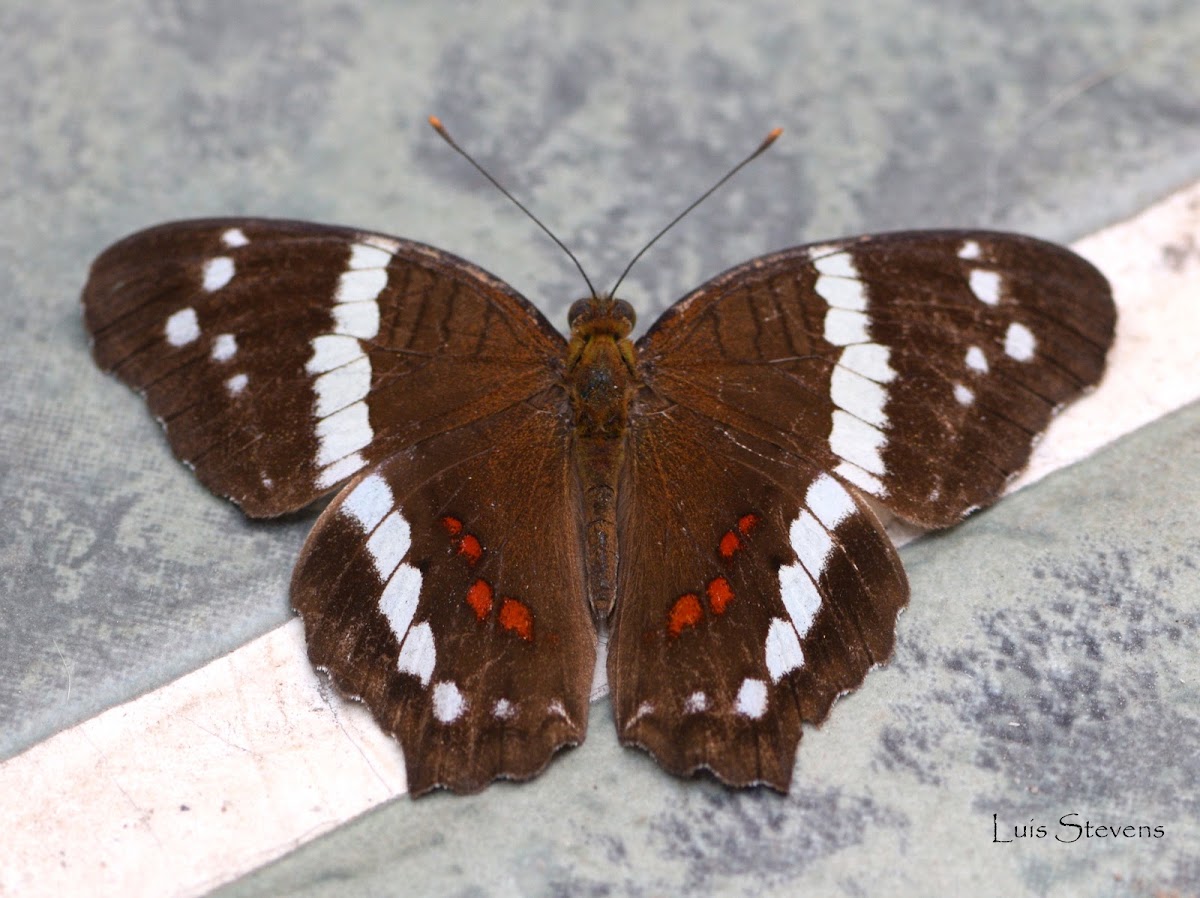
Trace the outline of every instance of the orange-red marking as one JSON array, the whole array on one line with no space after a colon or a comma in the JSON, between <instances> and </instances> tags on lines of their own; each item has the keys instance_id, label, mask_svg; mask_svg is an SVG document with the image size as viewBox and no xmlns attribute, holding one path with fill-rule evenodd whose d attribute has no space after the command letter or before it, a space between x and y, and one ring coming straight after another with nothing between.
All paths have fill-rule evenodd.
<instances>
[{"instance_id":1,"label":"orange-red marking","mask_svg":"<svg viewBox=\"0 0 1200 898\"><path fill-rule=\"evenodd\" d=\"M748 513L740 518L737 526L739 532L743 535L748 535L756 527L760 520L758 515L752 513Z\"/></svg>"},{"instance_id":2,"label":"orange-red marking","mask_svg":"<svg viewBox=\"0 0 1200 898\"><path fill-rule=\"evenodd\" d=\"M502 598L499 614L499 624L506 630L514 633L522 639L528 641L533 641L533 620L532 615L528 607L520 601L510 598Z\"/></svg>"},{"instance_id":3,"label":"orange-red marking","mask_svg":"<svg viewBox=\"0 0 1200 898\"><path fill-rule=\"evenodd\" d=\"M441 523L443 527L450 536L456 536L461 532L463 525L460 520L451 516L446 516L441 519Z\"/></svg>"},{"instance_id":4,"label":"orange-red marking","mask_svg":"<svg viewBox=\"0 0 1200 898\"><path fill-rule=\"evenodd\" d=\"M710 607L715 614L723 614L729 603L735 596L729 581L723 577L718 577L709 582L707 589Z\"/></svg>"},{"instance_id":5,"label":"orange-red marking","mask_svg":"<svg viewBox=\"0 0 1200 898\"><path fill-rule=\"evenodd\" d=\"M737 534L732 531L728 531L722 537L719 543L718 550L722 558L726 560L730 560L738 550L742 548L742 543Z\"/></svg>"},{"instance_id":6,"label":"orange-red marking","mask_svg":"<svg viewBox=\"0 0 1200 898\"><path fill-rule=\"evenodd\" d=\"M458 552L464 556L469 564L474 565L479 561L483 553L483 549L477 537L468 533L459 540L458 548Z\"/></svg>"},{"instance_id":7,"label":"orange-red marking","mask_svg":"<svg viewBox=\"0 0 1200 898\"><path fill-rule=\"evenodd\" d=\"M668 617L668 633L673 637L678 637L685 628L694 626L699 623L703 616L703 612L698 596L693 593L687 593L679 597L670 610Z\"/></svg>"},{"instance_id":8,"label":"orange-red marking","mask_svg":"<svg viewBox=\"0 0 1200 898\"><path fill-rule=\"evenodd\" d=\"M493 589L485 580L477 579L469 588L466 595L466 600L474 612L478 620L483 621L491 611L493 604Z\"/></svg>"}]
</instances>

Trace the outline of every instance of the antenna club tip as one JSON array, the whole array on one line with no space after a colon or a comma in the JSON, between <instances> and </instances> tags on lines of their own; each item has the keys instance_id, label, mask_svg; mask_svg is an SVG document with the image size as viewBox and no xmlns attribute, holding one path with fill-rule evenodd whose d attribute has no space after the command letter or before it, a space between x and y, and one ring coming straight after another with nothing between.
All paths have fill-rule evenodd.
<instances>
[{"instance_id":1,"label":"antenna club tip","mask_svg":"<svg viewBox=\"0 0 1200 898\"><path fill-rule=\"evenodd\" d=\"M436 131L444 131L444 127L440 119L436 115L431 115L427 117L429 123Z\"/></svg>"},{"instance_id":2,"label":"antenna club tip","mask_svg":"<svg viewBox=\"0 0 1200 898\"><path fill-rule=\"evenodd\" d=\"M783 127L776 127L770 131L767 137L768 141L773 141L777 139L783 132Z\"/></svg>"}]
</instances>

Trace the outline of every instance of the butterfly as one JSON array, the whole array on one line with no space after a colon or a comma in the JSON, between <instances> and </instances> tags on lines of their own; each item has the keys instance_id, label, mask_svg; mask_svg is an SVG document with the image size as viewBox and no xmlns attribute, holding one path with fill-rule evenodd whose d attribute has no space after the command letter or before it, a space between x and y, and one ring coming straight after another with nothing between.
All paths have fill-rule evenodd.
<instances>
[{"instance_id":1,"label":"butterfly","mask_svg":"<svg viewBox=\"0 0 1200 898\"><path fill-rule=\"evenodd\" d=\"M314 525L293 573L290 598L303 619L311 661L346 695L361 699L404 750L410 792L479 790L497 778L528 779L585 736L599 625L609 628L608 675L618 736L679 776L705 770L733 787L761 784L787 792L803 722L817 723L894 650L896 620L909 595L905 573L871 503L925 528L948 527L999 496L1056 410L1099 381L1113 337L1115 312L1108 283L1094 267L1066 249L1025 236L987 231L917 231L853 237L787 249L737 265L678 300L635 342L633 307L617 297L595 293L571 306L566 338L527 300L498 278L447 252L397 237L299 221L229 218L173 222L132 234L104 251L93 264L82 298L95 361L143 394L175 451L207 487L258 519L286 514L336 492Z\"/></svg>"}]
</instances>

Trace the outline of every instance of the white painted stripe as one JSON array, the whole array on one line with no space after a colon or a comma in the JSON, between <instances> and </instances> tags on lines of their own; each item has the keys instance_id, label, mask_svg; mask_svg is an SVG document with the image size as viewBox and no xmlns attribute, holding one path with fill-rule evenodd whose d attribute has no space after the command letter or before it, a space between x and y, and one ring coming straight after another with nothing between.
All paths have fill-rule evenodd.
<instances>
[{"instance_id":1,"label":"white painted stripe","mask_svg":"<svg viewBox=\"0 0 1200 898\"><path fill-rule=\"evenodd\" d=\"M784 675L803 666L805 661L797 634L789 622L781 618L774 618L769 628L764 647L766 666L772 682L777 683Z\"/></svg>"},{"instance_id":2,"label":"white painted stripe","mask_svg":"<svg viewBox=\"0 0 1200 898\"><path fill-rule=\"evenodd\" d=\"M834 472L845 480L873 495L880 498L884 498L889 494L879 479L850 461L843 461L836 467Z\"/></svg>"},{"instance_id":3,"label":"white painted stripe","mask_svg":"<svg viewBox=\"0 0 1200 898\"><path fill-rule=\"evenodd\" d=\"M779 570L779 581L782 600L793 627L801 639L807 634L822 604L822 597L812 578L800 563L781 566Z\"/></svg>"},{"instance_id":4,"label":"white painted stripe","mask_svg":"<svg viewBox=\"0 0 1200 898\"><path fill-rule=\"evenodd\" d=\"M820 274L842 278L855 279L859 278L859 272L853 261L851 254L845 250L813 259L812 265Z\"/></svg>"},{"instance_id":5,"label":"white painted stripe","mask_svg":"<svg viewBox=\"0 0 1200 898\"><path fill-rule=\"evenodd\" d=\"M886 470L880 453L887 441L886 435L875 427L845 412L838 410L832 414L832 427L829 439L830 448L838 456L857 465L863 469L874 474L884 474Z\"/></svg>"},{"instance_id":6,"label":"white painted stripe","mask_svg":"<svg viewBox=\"0 0 1200 898\"><path fill-rule=\"evenodd\" d=\"M976 346L969 347L965 357L965 362L968 367L973 370L980 373L987 373L989 370L989 366L986 356L980 347Z\"/></svg>"},{"instance_id":7,"label":"white painted stripe","mask_svg":"<svg viewBox=\"0 0 1200 898\"><path fill-rule=\"evenodd\" d=\"M824 570L826 562L834 547L832 539L824 528L808 510L801 510L790 526L789 535L790 543L800 562L810 573L815 582L819 579Z\"/></svg>"},{"instance_id":8,"label":"white painted stripe","mask_svg":"<svg viewBox=\"0 0 1200 898\"><path fill-rule=\"evenodd\" d=\"M379 305L373 301L367 302L354 302L337 304L333 307L334 333L365 339L372 339L378 334L380 319Z\"/></svg>"},{"instance_id":9,"label":"white painted stripe","mask_svg":"<svg viewBox=\"0 0 1200 898\"><path fill-rule=\"evenodd\" d=\"M966 260L975 260L981 257L980 245L976 241L968 240L963 243L961 248L958 253L959 258Z\"/></svg>"},{"instance_id":10,"label":"white painted stripe","mask_svg":"<svg viewBox=\"0 0 1200 898\"><path fill-rule=\"evenodd\" d=\"M974 392L969 388L961 384L956 383L954 386L954 396L959 403L964 406L969 406L973 404L975 397Z\"/></svg>"},{"instance_id":11,"label":"white painted stripe","mask_svg":"<svg viewBox=\"0 0 1200 898\"><path fill-rule=\"evenodd\" d=\"M348 266L351 270L378 269L385 268L390 262L392 253L378 246L364 243L355 243L351 249L351 255Z\"/></svg>"},{"instance_id":12,"label":"white painted stripe","mask_svg":"<svg viewBox=\"0 0 1200 898\"><path fill-rule=\"evenodd\" d=\"M340 506L339 511L357 522L360 529L365 533L373 531L395 505L393 494L386 480L380 474L376 473L368 476L355 486Z\"/></svg>"},{"instance_id":13,"label":"white painted stripe","mask_svg":"<svg viewBox=\"0 0 1200 898\"><path fill-rule=\"evenodd\" d=\"M995 272L981 269L974 269L969 276L969 286L974 295L983 303L994 306L998 304L1000 297L1001 280L999 274Z\"/></svg>"},{"instance_id":14,"label":"white painted stripe","mask_svg":"<svg viewBox=\"0 0 1200 898\"><path fill-rule=\"evenodd\" d=\"M386 285L388 277L386 269L366 269L364 270L350 270L345 272L340 276L334 300L339 303L375 301Z\"/></svg>"},{"instance_id":15,"label":"white painted stripe","mask_svg":"<svg viewBox=\"0 0 1200 898\"><path fill-rule=\"evenodd\" d=\"M848 346L842 351L838 364L876 382L885 384L890 382L895 378L897 373L890 365L891 350L887 347L876 343L862 343Z\"/></svg>"},{"instance_id":16,"label":"white painted stripe","mask_svg":"<svg viewBox=\"0 0 1200 898\"><path fill-rule=\"evenodd\" d=\"M249 241L242 230L239 228L230 228L223 233L221 239L226 246L232 248L236 248L247 245Z\"/></svg>"},{"instance_id":17,"label":"white painted stripe","mask_svg":"<svg viewBox=\"0 0 1200 898\"><path fill-rule=\"evenodd\" d=\"M865 311L867 304L867 297L864 286L860 281L848 278L823 275L816 280L815 290L830 306L857 311Z\"/></svg>"},{"instance_id":18,"label":"white painted stripe","mask_svg":"<svg viewBox=\"0 0 1200 898\"><path fill-rule=\"evenodd\" d=\"M436 719L443 724L451 723L459 718L463 713L467 704L465 699L456 684L450 681L442 681L435 685L433 691L433 712Z\"/></svg>"},{"instance_id":19,"label":"white painted stripe","mask_svg":"<svg viewBox=\"0 0 1200 898\"><path fill-rule=\"evenodd\" d=\"M888 400L887 391L879 384L862 376L847 368L837 365L833 370L830 387L832 400L838 407L867 422L881 428L887 426L888 420L884 410Z\"/></svg>"},{"instance_id":20,"label":"white painted stripe","mask_svg":"<svg viewBox=\"0 0 1200 898\"><path fill-rule=\"evenodd\" d=\"M1005 338L1005 353L1017 361L1027 362L1033 358L1036 344L1033 334L1026 326L1018 322L1013 322L1008 328Z\"/></svg>"},{"instance_id":21,"label":"white painted stripe","mask_svg":"<svg viewBox=\"0 0 1200 898\"><path fill-rule=\"evenodd\" d=\"M737 696L735 708L738 713L753 719L761 718L765 714L767 707L767 689L764 681L758 679L746 678L742 683Z\"/></svg>"},{"instance_id":22,"label":"white painted stripe","mask_svg":"<svg viewBox=\"0 0 1200 898\"><path fill-rule=\"evenodd\" d=\"M237 351L237 344L236 339L232 334L224 333L216 336L213 341L211 351L211 356L214 361L223 362L233 358Z\"/></svg>"},{"instance_id":23,"label":"white painted stripe","mask_svg":"<svg viewBox=\"0 0 1200 898\"><path fill-rule=\"evenodd\" d=\"M867 332L869 320L865 313L835 308L831 308L826 314L824 321L824 339L832 345L843 346L861 343L869 343L870 339Z\"/></svg>"},{"instance_id":24,"label":"white painted stripe","mask_svg":"<svg viewBox=\"0 0 1200 898\"><path fill-rule=\"evenodd\" d=\"M411 545L411 534L409 524L398 510L393 510L384 519L367 540L366 544L382 583L387 582L396 568L407 553Z\"/></svg>"},{"instance_id":25,"label":"white painted stripe","mask_svg":"<svg viewBox=\"0 0 1200 898\"><path fill-rule=\"evenodd\" d=\"M319 489L328 489L350 477L366 466L367 462L359 453L355 452L343 458L324 468L317 477L316 484Z\"/></svg>"},{"instance_id":26,"label":"white painted stripe","mask_svg":"<svg viewBox=\"0 0 1200 898\"><path fill-rule=\"evenodd\" d=\"M418 607L423 578L420 570L406 563L401 563L397 567L381 593L379 603L379 610L385 617L398 643L404 642Z\"/></svg>"},{"instance_id":27,"label":"white painted stripe","mask_svg":"<svg viewBox=\"0 0 1200 898\"><path fill-rule=\"evenodd\" d=\"M234 261L229 257L217 257L206 261L203 267L203 286L206 291L211 292L218 290L228 284L233 277L235 272Z\"/></svg>"},{"instance_id":28,"label":"white painted stripe","mask_svg":"<svg viewBox=\"0 0 1200 898\"><path fill-rule=\"evenodd\" d=\"M428 622L422 622L410 628L402 646L397 664L398 672L412 674L418 677L425 686L429 684L436 662L436 650L432 632Z\"/></svg>"},{"instance_id":29,"label":"white painted stripe","mask_svg":"<svg viewBox=\"0 0 1200 898\"><path fill-rule=\"evenodd\" d=\"M697 691L692 693L685 699L684 712L688 714L700 713L706 710L708 706L708 699L706 694L702 691Z\"/></svg>"},{"instance_id":30,"label":"white painted stripe","mask_svg":"<svg viewBox=\"0 0 1200 898\"><path fill-rule=\"evenodd\" d=\"M248 384L248 376L242 372L229 378L224 382L227 390L231 396L239 396Z\"/></svg>"},{"instance_id":31,"label":"white painted stripe","mask_svg":"<svg viewBox=\"0 0 1200 898\"><path fill-rule=\"evenodd\" d=\"M306 373L317 374L332 370L348 363L364 355L358 340L352 337L340 335L322 335L314 338L311 342L313 352L305 367Z\"/></svg>"},{"instance_id":32,"label":"white painted stripe","mask_svg":"<svg viewBox=\"0 0 1200 898\"><path fill-rule=\"evenodd\" d=\"M349 363L320 375L314 382L314 388L316 399L314 408L316 417L320 419L327 418L335 412L367 397L370 389L372 373L370 362L366 356L360 356Z\"/></svg>"},{"instance_id":33,"label":"white painted stripe","mask_svg":"<svg viewBox=\"0 0 1200 898\"><path fill-rule=\"evenodd\" d=\"M369 412L364 402L360 401L318 421L315 427L319 445L316 461L317 467L323 467L365 447L370 444L373 434L369 421Z\"/></svg>"},{"instance_id":34,"label":"white painted stripe","mask_svg":"<svg viewBox=\"0 0 1200 898\"><path fill-rule=\"evenodd\" d=\"M177 347L189 344L199 337L200 331L196 314L193 308L189 307L172 314L166 321L164 331L168 343Z\"/></svg>"},{"instance_id":35,"label":"white painted stripe","mask_svg":"<svg viewBox=\"0 0 1200 898\"><path fill-rule=\"evenodd\" d=\"M856 506L852 498L842 485L829 475L821 473L810 485L806 493L805 503L809 509L828 531L832 531L856 512Z\"/></svg>"},{"instance_id":36,"label":"white painted stripe","mask_svg":"<svg viewBox=\"0 0 1200 898\"><path fill-rule=\"evenodd\" d=\"M302 622L296 619L179 679L63 731L0 765L0 831L3 835L0 893L28 898L86 895L90 898L124 898L132 895L201 896L406 791L404 763L398 744L381 730L363 704L338 698L307 660Z\"/></svg>"}]
</instances>

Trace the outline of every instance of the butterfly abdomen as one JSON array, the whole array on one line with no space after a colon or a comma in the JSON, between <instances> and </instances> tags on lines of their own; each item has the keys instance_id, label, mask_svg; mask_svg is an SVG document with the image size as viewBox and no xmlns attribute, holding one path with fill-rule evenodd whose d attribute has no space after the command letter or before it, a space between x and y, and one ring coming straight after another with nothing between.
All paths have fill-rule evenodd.
<instances>
[{"instance_id":1,"label":"butterfly abdomen","mask_svg":"<svg viewBox=\"0 0 1200 898\"><path fill-rule=\"evenodd\" d=\"M633 312L625 302L596 297L576 304L570 316L572 331L567 361L566 385L570 398L574 425L576 470L586 511L586 545L588 596L594 612L600 619L608 616L615 599L617 556L616 517L618 479L624 459L630 400L639 382L634 349L627 336L633 325Z\"/></svg>"}]
</instances>

